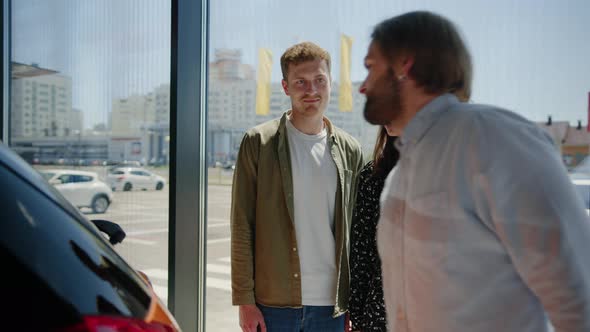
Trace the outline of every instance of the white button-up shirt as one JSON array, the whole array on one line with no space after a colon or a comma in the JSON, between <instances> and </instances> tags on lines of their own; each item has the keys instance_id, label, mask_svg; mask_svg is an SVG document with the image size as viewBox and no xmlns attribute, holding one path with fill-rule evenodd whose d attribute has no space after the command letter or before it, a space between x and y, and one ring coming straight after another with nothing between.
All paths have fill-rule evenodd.
<instances>
[{"instance_id":1,"label":"white button-up shirt","mask_svg":"<svg viewBox=\"0 0 590 332\"><path fill-rule=\"evenodd\" d=\"M418 112L405 129L398 142L401 158L396 167L388 177L381 198L381 217L378 227L378 245L382 263L384 289L389 329L395 332L420 332L425 331L448 332L549 332L548 318L558 332L590 331L590 223L582 202L569 178L551 138L537 125L513 113L489 106L461 103L453 95L447 94L435 99Z\"/></svg>"}]
</instances>

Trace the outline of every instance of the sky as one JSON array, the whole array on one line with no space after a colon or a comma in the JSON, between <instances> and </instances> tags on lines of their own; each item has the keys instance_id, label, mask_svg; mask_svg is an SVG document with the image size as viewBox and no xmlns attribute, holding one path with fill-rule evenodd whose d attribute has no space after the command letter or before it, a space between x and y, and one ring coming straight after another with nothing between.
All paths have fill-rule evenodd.
<instances>
[{"instance_id":1,"label":"sky","mask_svg":"<svg viewBox=\"0 0 590 332\"><path fill-rule=\"evenodd\" d=\"M588 102L590 87L590 26L590 1L584 0L399 0L301 0L297 1L275 0L210 0L209 31L210 61L216 48L241 49L244 62L256 68L258 48L269 48L273 54L272 80L280 81L279 57L286 48L299 41L310 40L327 49L333 56L332 68L334 80L339 81L339 51L341 33L353 37L351 81L362 81L366 74L363 64L372 28L382 20L411 10L430 10L447 17L458 26L470 50L474 65L473 102L497 105L514 111L534 121L543 121L551 114L554 121L587 122ZM170 64L170 0L20 0L12 2L12 60L25 63L37 63L42 67L54 69L73 78L73 107L83 110L86 128L106 120L114 98L146 93L158 86L169 82Z\"/></svg>"}]
</instances>

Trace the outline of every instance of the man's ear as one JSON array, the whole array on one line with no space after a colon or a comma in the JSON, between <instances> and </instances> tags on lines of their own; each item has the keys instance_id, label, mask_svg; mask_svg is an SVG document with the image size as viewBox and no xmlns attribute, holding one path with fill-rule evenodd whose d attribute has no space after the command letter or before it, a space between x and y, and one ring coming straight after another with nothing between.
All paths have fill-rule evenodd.
<instances>
[{"instance_id":1,"label":"man's ear","mask_svg":"<svg viewBox=\"0 0 590 332\"><path fill-rule=\"evenodd\" d=\"M287 82L283 79L281 82L283 89L286 95L289 96L289 92Z\"/></svg>"},{"instance_id":2,"label":"man's ear","mask_svg":"<svg viewBox=\"0 0 590 332\"><path fill-rule=\"evenodd\" d=\"M393 67L395 73L399 76L406 78L408 78L410 75L411 70L414 64L414 56L407 55L403 54L405 55L400 56L398 60L394 63Z\"/></svg>"}]
</instances>

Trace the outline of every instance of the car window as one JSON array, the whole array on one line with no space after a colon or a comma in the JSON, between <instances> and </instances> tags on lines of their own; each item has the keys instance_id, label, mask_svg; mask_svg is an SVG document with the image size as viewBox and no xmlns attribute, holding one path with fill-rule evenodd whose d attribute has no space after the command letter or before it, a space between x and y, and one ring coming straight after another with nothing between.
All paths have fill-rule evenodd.
<instances>
[{"instance_id":1,"label":"car window","mask_svg":"<svg viewBox=\"0 0 590 332\"><path fill-rule=\"evenodd\" d=\"M78 183L83 182L90 182L94 179L92 177L83 175L75 175L74 177L74 181L72 181Z\"/></svg>"},{"instance_id":2,"label":"car window","mask_svg":"<svg viewBox=\"0 0 590 332\"><path fill-rule=\"evenodd\" d=\"M58 177L58 178L61 182L63 184L75 182L73 180L73 176L68 174L65 174Z\"/></svg>"},{"instance_id":3,"label":"car window","mask_svg":"<svg viewBox=\"0 0 590 332\"><path fill-rule=\"evenodd\" d=\"M146 176L146 174L144 172L140 171L131 171L130 173L134 175L142 176Z\"/></svg>"},{"instance_id":4,"label":"car window","mask_svg":"<svg viewBox=\"0 0 590 332\"><path fill-rule=\"evenodd\" d=\"M4 271L10 271L11 276L20 281L3 288L3 300L10 304L3 312L4 317L11 317L11 313L34 312L33 320L22 324L38 324L42 326L60 326L70 324L82 315L91 314L112 314L136 317L145 317L150 303L150 290L140 278L100 236L86 221L78 220L38 190L0 164L0 187L11 189L0 191L0 210L4 213L0 225L0 256ZM33 328L23 328L23 330L36 330Z\"/></svg>"},{"instance_id":5,"label":"car window","mask_svg":"<svg viewBox=\"0 0 590 332\"><path fill-rule=\"evenodd\" d=\"M42 176L47 180L50 180L54 175L55 177L55 173L47 172L41 172Z\"/></svg>"},{"instance_id":6,"label":"car window","mask_svg":"<svg viewBox=\"0 0 590 332\"><path fill-rule=\"evenodd\" d=\"M119 170L115 170L111 172L111 174L116 175L123 175L125 174L124 171Z\"/></svg>"}]
</instances>

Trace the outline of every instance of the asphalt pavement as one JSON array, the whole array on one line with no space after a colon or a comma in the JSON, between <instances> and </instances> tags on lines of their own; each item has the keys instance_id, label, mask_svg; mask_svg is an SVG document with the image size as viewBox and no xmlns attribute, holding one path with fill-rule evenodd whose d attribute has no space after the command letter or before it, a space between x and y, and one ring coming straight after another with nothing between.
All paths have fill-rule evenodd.
<instances>
[{"instance_id":1,"label":"asphalt pavement","mask_svg":"<svg viewBox=\"0 0 590 332\"><path fill-rule=\"evenodd\" d=\"M114 191L112 203L105 214L92 214L88 208L82 210L89 219L104 219L118 223L128 235L123 242L114 247L134 268L142 271L148 275L158 296L166 303L168 295L168 222L169 200L169 182L163 190L135 191L128 192ZM239 331L237 308L231 305L230 257L230 229L229 225L232 171L219 168L210 168L208 175L209 181L207 201L207 237L206 320L206 330L216 332ZM37 166L38 169L49 168L67 168L96 172L103 181L107 172L105 167ZM168 179L168 168L146 168Z\"/></svg>"}]
</instances>

